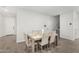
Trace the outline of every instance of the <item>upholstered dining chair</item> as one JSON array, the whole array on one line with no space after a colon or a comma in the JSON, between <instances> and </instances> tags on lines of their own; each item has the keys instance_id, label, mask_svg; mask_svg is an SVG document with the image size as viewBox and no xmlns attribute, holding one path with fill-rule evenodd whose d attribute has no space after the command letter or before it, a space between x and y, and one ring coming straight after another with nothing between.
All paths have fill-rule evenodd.
<instances>
[{"instance_id":1,"label":"upholstered dining chair","mask_svg":"<svg viewBox=\"0 0 79 59\"><path fill-rule=\"evenodd\" d=\"M42 39L40 43L39 44L42 51L43 47L43 46L47 45L48 47L48 40L49 36L48 33L44 33L42 37Z\"/></svg>"},{"instance_id":2,"label":"upholstered dining chair","mask_svg":"<svg viewBox=\"0 0 79 59\"><path fill-rule=\"evenodd\" d=\"M38 49L37 43L32 41L34 40L32 39L26 34L24 34L24 37L26 45L26 49L29 50L30 47L32 50L32 46L34 43L35 48Z\"/></svg>"},{"instance_id":3,"label":"upholstered dining chair","mask_svg":"<svg viewBox=\"0 0 79 59\"><path fill-rule=\"evenodd\" d=\"M51 35L50 40L50 46L55 43L56 32L55 31L51 32L51 33L50 37Z\"/></svg>"},{"instance_id":4,"label":"upholstered dining chair","mask_svg":"<svg viewBox=\"0 0 79 59\"><path fill-rule=\"evenodd\" d=\"M32 47L32 41L27 34L24 33L24 37L26 46L26 50L30 50L28 49Z\"/></svg>"}]
</instances>

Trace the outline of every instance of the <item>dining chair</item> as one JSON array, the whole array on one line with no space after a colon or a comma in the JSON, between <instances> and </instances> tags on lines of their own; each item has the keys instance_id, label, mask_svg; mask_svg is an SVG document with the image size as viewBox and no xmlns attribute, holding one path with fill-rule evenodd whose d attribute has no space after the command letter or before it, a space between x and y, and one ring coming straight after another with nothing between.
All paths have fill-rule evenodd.
<instances>
[{"instance_id":1,"label":"dining chair","mask_svg":"<svg viewBox=\"0 0 79 59\"><path fill-rule=\"evenodd\" d=\"M50 44L51 46L54 42L55 43L56 32L55 31L51 32L51 33L50 37L51 35L50 40Z\"/></svg>"},{"instance_id":2,"label":"dining chair","mask_svg":"<svg viewBox=\"0 0 79 59\"><path fill-rule=\"evenodd\" d=\"M24 34L24 37L26 46L26 50L29 50L32 46L32 41L27 34Z\"/></svg>"},{"instance_id":3,"label":"dining chair","mask_svg":"<svg viewBox=\"0 0 79 59\"><path fill-rule=\"evenodd\" d=\"M42 37L42 39L40 43L39 44L42 51L43 47L43 46L47 45L47 49L48 47L48 40L49 36L48 33L44 33Z\"/></svg>"},{"instance_id":4,"label":"dining chair","mask_svg":"<svg viewBox=\"0 0 79 59\"><path fill-rule=\"evenodd\" d=\"M38 44L35 42L33 42L33 39L27 35L25 33L24 36L26 44L26 47L28 51L30 47L32 49L33 48L37 50L38 50ZM34 46L34 47L31 46L35 45Z\"/></svg>"}]
</instances>

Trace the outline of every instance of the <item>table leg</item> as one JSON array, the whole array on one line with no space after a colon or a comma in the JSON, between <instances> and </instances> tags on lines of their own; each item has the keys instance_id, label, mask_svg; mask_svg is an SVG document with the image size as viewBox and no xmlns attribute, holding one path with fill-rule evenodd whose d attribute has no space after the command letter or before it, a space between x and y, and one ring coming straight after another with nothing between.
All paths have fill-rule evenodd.
<instances>
[{"instance_id":1,"label":"table leg","mask_svg":"<svg viewBox=\"0 0 79 59\"><path fill-rule=\"evenodd\" d=\"M56 45L57 47L58 43L58 36L56 36L55 46Z\"/></svg>"},{"instance_id":2,"label":"table leg","mask_svg":"<svg viewBox=\"0 0 79 59\"><path fill-rule=\"evenodd\" d=\"M35 50L34 44L34 40L32 40L32 50L33 54Z\"/></svg>"}]
</instances>

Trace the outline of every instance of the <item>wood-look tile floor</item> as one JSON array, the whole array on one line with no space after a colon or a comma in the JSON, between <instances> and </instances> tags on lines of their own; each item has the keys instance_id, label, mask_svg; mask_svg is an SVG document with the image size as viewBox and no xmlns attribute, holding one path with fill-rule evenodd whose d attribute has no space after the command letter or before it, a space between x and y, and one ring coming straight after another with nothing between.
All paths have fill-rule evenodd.
<instances>
[{"instance_id":1,"label":"wood-look tile floor","mask_svg":"<svg viewBox=\"0 0 79 59\"><path fill-rule=\"evenodd\" d=\"M26 48L25 50L26 47L24 42L20 43L16 43L16 36L12 35L8 36L5 36L0 38L0 53L28 53L31 52L31 50L28 52ZM71 40L64 39L60 39L59 41L58 39L58 46L57 46L54 48L52 47L49 49L42 50L41 52L39 51L38 51L34 53L79 53L79 40L78 39L73 41Z\"/></svg>"}]
</instances>

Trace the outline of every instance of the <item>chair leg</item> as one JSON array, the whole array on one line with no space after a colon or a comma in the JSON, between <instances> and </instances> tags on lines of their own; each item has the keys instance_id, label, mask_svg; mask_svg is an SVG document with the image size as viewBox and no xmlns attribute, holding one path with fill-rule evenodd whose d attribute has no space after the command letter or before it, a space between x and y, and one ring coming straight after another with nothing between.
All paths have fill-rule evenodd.
<instances>
[{"instance_id":1,"label":"chair leg","mask_svg":"<svg viewBox=\"0 0 79 59\"><path fill-rule=\"evenodd\" d=\"M37 45L37 52L39 49L39 42Z\"/></svg>"},{"instance_id":2,"label":"chair leg","mask_svg":"<svg viewBox=\"0 0 79 59\"><path fill-rule=\"evenodd\" d=\"M25 47L25 51L27 51L27 44Z\"/></svg>"},{"instance_id":3,"label":"chair leg","mask_svg":"<svg viewBox=\"0 0 79 59\"><path fill-rule=\"evenodd\" d=\"M49 42L48 47L49 51L51 48L51 44Z\"/></svg>"},{"instance_id":4,"label":"chair leg","mask_svg":"<svg viewBox=\"0 0 79 59\"><path fill-rule=\"evenodd\" d=\"M56 45L54 44L56 43L53 43L53 47L54 49Z\"/></svg>"},{"instance_id":5,"label":"chair leg","mask_svg":"<svg viewBox=\"0 0 79 59\"><path fill-rule=\"evenodd\" d=\"M36 47L36 51L38 51L38 45L36 45L35 49Z\"/></svg>"},{"instance_id":6,"label":"chair leg","mask_svg":"<svg viewBox=\"0 0 79 59\"><path fill-rule=\"evenodd\" d=\"M41 45L41 53L43 49Z\"/></svg>"},{"instance_id":7,"label":"chair leg","mask_svg":"<svg viewBox=\"0 0 79 59\"><path fill-rule=\"evenodd\" d=\"M51 44L49 42L48 46L49 50L51 48Z\"/></svg>"},{"instance_id":8,"label":"chair leg","mask_svg":"<svg viewBox=\"0 0 79 59\"><path fill-rule=\"evenodd\" d=\"M29 52L29 48L30 47L26 46L25 51Z\"/></svg>"},{"instance_id":9,"label":"chair leg","mask_svg":"<svg viewBox=\"0 0 79 59\"><path fill-rule=\"evenodd\" d=\"M47 49L48 50L49 45L47 44L46 50Z\"/></svg>"}]
</instances>

